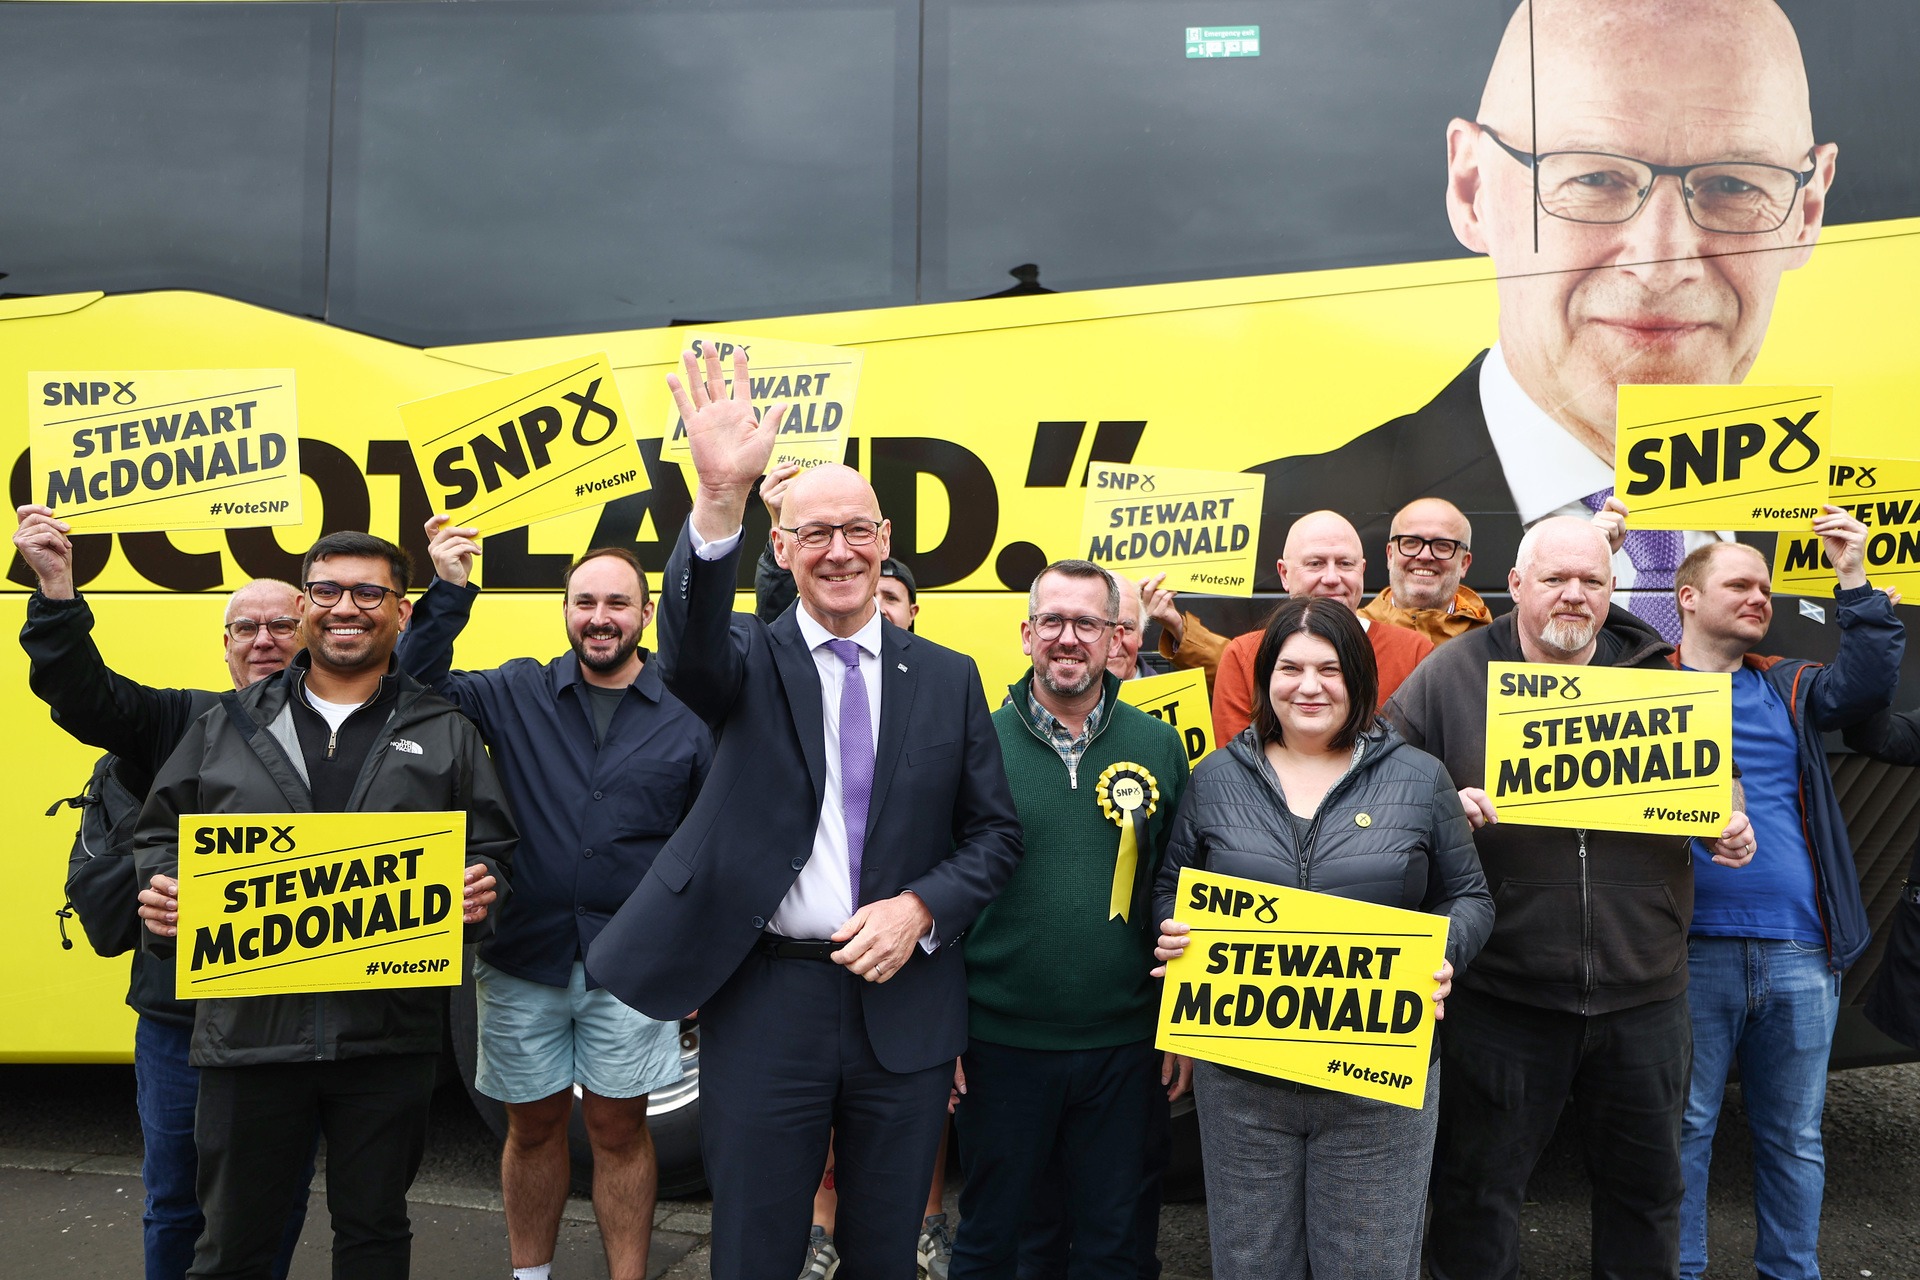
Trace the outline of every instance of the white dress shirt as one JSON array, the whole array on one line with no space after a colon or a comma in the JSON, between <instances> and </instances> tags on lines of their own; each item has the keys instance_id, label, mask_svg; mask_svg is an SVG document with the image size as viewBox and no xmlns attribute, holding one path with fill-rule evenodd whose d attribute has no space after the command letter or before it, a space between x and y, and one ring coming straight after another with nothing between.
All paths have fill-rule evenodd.
<instances>
[{"instance_id":1,"label":"white dress shirt","mask_svg":"<svg viewBox=\"0 0 1920 1280\"><path fill-rule=\"evenodd\" d=\"M854 913L848 844L841 788L840 713L843 683L850 671L846 664L826 643L836 638L802 606L794 609L800 632L811 653L820 678L825 739L825 787L811 855L767 925L770 931L792 939L828 940ZM867 687L870 731L876 756L882 704L881 658L882 617L876 608L866 624L850 638L859 648L859 674ZM741 539L742 531L709 543L688 523L688 534L694 554L704 560L717 560L729 554ZM935 949L932 929L920 942L928 952Z\"/></svg>"},{"instance_id":2,"label":"white dress shirt","mask_svg":"<svg viewBox=\"0 0 1920 1280\"><path fill-rule=\"evenodd\" d=\"M1480 369L1479 388L1484 418L1522 525L1527 527L1549 516L1564 515L1590 520L1594 514L1582 501L1586 496L1614 485L1614 467L1602 461L1536 404L1514 378L1497 343L1488 352ZM1612 556L1616 592L1631 592L1638 576L1624 548ZM1689 530L1682 535L1686 553L1716 540L1731 540L1731 534ZM1621 602L1630 607L1631 597Z\"/></svg>"}]
</instances>

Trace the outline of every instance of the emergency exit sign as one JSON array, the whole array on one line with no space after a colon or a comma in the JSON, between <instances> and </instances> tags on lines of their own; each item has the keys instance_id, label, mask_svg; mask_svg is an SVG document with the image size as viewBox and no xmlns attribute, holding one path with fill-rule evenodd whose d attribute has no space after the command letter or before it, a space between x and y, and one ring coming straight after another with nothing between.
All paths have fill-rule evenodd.
<instances>
[{"instance_id":1,"label":"emergency exit sign","mask_svg":"<svg viewBox=\"0 0 1920 1280\"><path fill-rule=\"evenodd\" d=\"M1260 26L1254 25L1234 27L1186 27L1186 58L1258 57L1260 50Z\"/></svg>"}]
</instances>

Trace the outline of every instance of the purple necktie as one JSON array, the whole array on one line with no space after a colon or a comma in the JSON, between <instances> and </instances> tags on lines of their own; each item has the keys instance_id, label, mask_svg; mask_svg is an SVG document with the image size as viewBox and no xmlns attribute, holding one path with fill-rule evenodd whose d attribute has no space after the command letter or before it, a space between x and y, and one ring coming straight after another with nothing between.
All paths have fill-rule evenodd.
<instances>
[{"instance_id":1,"label":"purple necktie","mask_svg":"<svg viewBox=\"0 0 1920 1280\"><path fill-rule=\"evenodd\" d=\"M860 905L861 866L874 772L874 757L871 714L865 681L860 672L860 647L850 639L831 639L825 643L848 667L842 681L839 728L841 799L846 832L852 907L857 911Z\"/></svg>"},{"instance_id":2,"label":"purple necktie","mask_svg":"<svg viewBox=\"0 0 1920 1280\"><path fill-rule=\"evenodd\" d=\"M1678 530L1628 530L1622 547L1635 571L1635 580L1627 605L1631 611L1658 631L1662 638L1675 645L1679 644L1681 627L1673 594L1674 575L1685 555L1684 536ZM1581 502L1590 510L1598 512L1614 491L1611 486L1584 497Z\"/></svg>"}]
</instances>

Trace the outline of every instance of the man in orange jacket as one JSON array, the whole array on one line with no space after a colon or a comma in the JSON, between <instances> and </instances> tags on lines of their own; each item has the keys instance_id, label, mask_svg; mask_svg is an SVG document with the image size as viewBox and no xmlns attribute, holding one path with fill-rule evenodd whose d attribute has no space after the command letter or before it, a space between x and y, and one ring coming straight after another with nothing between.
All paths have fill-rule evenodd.
<instances>
[{"instance_id":1,"label":"man in orange jacket","mask_svg":"<svg viewBox=\"0 0 1920 1280\"><path fill-rule=\"evenodd\" d=\"M1317 511L1302 516L1289 528L1277 567L1282 582L1291 596L1337 598L1359 613L1365 562L1357 531L1345 517L1331 511ZM1251 723L1254 660L1264 629L1257 629L1232 639L1221 653L1213 690L1213 713L1216 743L1225 743ZM1435 645L1415 631L1361 615L1378 664L1381 704Z\"/></svg>"}]
</instances>

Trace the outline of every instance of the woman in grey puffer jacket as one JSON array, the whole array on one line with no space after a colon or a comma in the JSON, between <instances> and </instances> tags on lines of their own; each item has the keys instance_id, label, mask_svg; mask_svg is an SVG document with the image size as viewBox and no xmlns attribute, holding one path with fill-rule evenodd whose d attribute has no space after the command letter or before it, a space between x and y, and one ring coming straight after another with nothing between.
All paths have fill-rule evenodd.
<instances>
[{"instance_id":1,"label":"woman in grey puffer jacket","mask_svg":"<svg viewBox=\"0 0 1920 1280\"><path fill-rule=\"evenodd\" d=\"M1492 927L1493 907L1459 796L1443 765L1375 717L1377 678L1371 646L1355 614L1340 601L1308 598L1284 601L1267 627L1255 661L1255 714L1252 726L1196 767L1156 881L1155 918L1161 922L1160 960L1183 952L1188 928L1173 918L1179 871L1183 866L1450 917L1446 964L1436 976L1435 1017L1442 1016L1452 977L1480 949ZM1221 1280L1279 1277L1355 1280L1419 1276L1421 1226L1437 1115L1438 1061L1430 1063L1424 1104L1419 1110L1204 1062L1195 1063L1194 1081L1209 1198L1213 1272Z\"/></svg>"}]
</instances>

